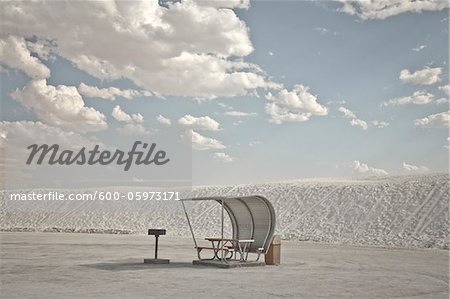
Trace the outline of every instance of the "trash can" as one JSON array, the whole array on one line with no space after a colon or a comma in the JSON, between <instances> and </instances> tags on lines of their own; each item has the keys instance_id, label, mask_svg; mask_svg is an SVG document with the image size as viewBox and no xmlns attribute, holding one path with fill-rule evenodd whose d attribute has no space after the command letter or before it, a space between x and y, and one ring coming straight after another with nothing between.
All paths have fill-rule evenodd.
<instances>
[{"instance_id":1,"label":"trash can","mask_svg":"<svg viewBox=\"0 0 450 299\"><path fill-rule=\"evenodd\" d=\"M280 264L281 250L281 237L278 235L274 235L273 239L269 247L269 249L266 255L265 256L265 263L268 265L278 265Z\"/></svg>"}]
</instances>

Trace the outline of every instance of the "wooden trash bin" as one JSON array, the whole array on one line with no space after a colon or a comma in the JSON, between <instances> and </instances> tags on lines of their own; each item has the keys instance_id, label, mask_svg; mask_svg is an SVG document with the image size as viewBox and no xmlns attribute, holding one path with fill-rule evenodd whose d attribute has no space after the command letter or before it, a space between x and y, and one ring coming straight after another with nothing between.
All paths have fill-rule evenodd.
<instances>
[{"instance_id":1,"label":"wooden trash bin","mask_svg":"<svg viewBox=\"0 0 450 299\"><path fill-rule=\"evenodd\" d=\"M268 265L278 265L280 264L281 252L281 237L278 235L274 235L273 239L271 243L268 251L265 255L265 263Z\"/></svg>"}]
</instances>

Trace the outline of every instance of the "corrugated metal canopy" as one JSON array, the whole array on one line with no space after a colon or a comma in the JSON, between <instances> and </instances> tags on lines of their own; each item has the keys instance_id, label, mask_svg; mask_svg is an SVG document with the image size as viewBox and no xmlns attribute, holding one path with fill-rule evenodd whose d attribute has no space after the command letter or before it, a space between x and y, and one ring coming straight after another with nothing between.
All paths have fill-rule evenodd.
<instances>
[{"instance_id":1,"label":"corrugated metal canopy","mask_svg":"<svg viewBox=\"0 0 450 299\"><path fill-rule=\"evenodd\" d=\"M205 197L182 199L184 201L214 200L223 205L224 209L229 215L232 225L234 239L251 239L255 241L252 245L255 249L263 248L260 250L265 254L267 251L272 240L275 228L275 212L271 203L266 198L256 195L251 196L237 197Z\"/></svg>"}]
</instances>

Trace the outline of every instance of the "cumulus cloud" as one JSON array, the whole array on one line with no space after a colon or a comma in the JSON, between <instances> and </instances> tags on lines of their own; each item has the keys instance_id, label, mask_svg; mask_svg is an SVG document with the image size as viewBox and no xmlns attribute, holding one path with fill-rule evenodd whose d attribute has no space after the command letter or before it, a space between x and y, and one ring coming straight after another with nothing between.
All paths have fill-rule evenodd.
<instances>
[{"instance_id":1,"label":"cumulus cloud","mask_svg":"<svg viewBox=\"0 0 450 299\"><path fill-rule=\"evenodd\" d=\"M350 119L350 125L361 129L363 130L367 130L368 129L368 125L366 121L357 118L357 116L352 111L342 106L338 108L339 109L337 110L344 114L343 115L344 118Z\"/></svg>"},{"instance_id":2,"label":"cumulus cloud","mask_svg":"<svg viewBox=\"0 0 450 299\"><path fill-rule=\"evenodd\" d=\"M373 175L389 175L387 174L389 173L382 169L378 169L373 167L369 167L368 165L357 160L354 160L353 163L353 168L356 172L360 174Z\"/></svg>"},{"instance_id":3,"label":"cumulus cloud","mask_svg":"<svg viewBox=\"0 0 450 299\"><path fill-rule=\"evenodd\" d=\"M217 160L226 163L233 162L234 160L234 158L233 158L227 154L222 152L218 152L220 153L216 153L212 156Z\"/></svg>"},{"instance_id":4,"label":"cumulus cloud","mask_svg":"<svg viewBox=\"0 0 450 299\"><path fill-rule=\"evenodd\" d=\"M18 187L24 187L22 180L32 179L35 172L40 170L31 165L26 165L25 162L28 158L29 153L28 146L35 143L52 145L57 144L62 148L69 150L78 150L82 147L86 147L91 148L97 144L104 146L99 142L72 131L67 131L60 128L45 124L39 121L35 122L31 121L16 121L12 122L4 121L0 123L0 150L4 155L0 162L0 178L3 174L4 182Z\"/></svg>"},{"instance_id":5,"label":"cumulus cloud","mask_svg":"<svg viewBox=\"0 0 450 299\"><path fill-rule=\"evenodd\" d=\"M79 132L97 131L102 130L107 128L107 124L105 120L105 116L100 112L90 107L86 107L84 102L76 87L62 85L56 86L48 85L45 79L31 81L21 90L18 89L11 94L12 98L16 100L26 107L30 109L44 122L51 125Z\"/></svg>"},{"instance_id":6,"label":"cumulus cloud","mask_svg":"<svg viewBox=\"0 0 450 299\"><path fill-rule=\"evenodd\" d=\"M257 113L251 112L252 113L239 111L232 110L234 111L228 111L224 113L224 115L238 117L257 116Z\"/></svg>"},{"instance_id":7,"label":"cumulus cloud","mask_svg":"<svg viewBox=\"0 0 450 299\"><path fill-rule=\"evenodd\" d=\"M116 105L113 109L112 114L113 118L121 122L132 122L132 120L131 116L123 111L119 105Z\"/></svg>"},{"instance_id":8,"label":"cumulus cloud","mask_svg":"<svg viewBox=\"0 0 450 299\"><path fill-rule=\"evenodd\" d=\"M368 128L367 122L360 119L351 119L350 122L351 126L353 126L359 128L363 130L367 130Z\"/></svg>"},{"instance_id":9,"label":"cumulus cloud","mask_svg":"<svg viewBox=\"0 0 450 299\"><path fill-rule=\"evenodd\" d=\"M416 52L420 52L422 50L426 48L426 45L420 45L416 47L412 49L412 50Z\"/></svg>"},{"instance_id":10,"label":"cumulus cloud","mask_svg":"<svg viewBox=\"0 0 450 299\"><path fill-rule=\"evenodd\" d=\"M438 99L436 100L434 95L430 93L423 90L415 91L412 95L408 96L400 97L391 99L382 103L381 105L385 107L390 106L395 106L411 104L418 105L423 105L427 104L434 103L438 104L442 102L442 99Z\"/></svg>"},{"instance_id":11,"label":"cumulus cloud","mask_svg":"<svg viewBox=\"0 0 450 299\"><path fill-rule=\"evenodd\" d=\"M342 6L338 8L338 11L356 16L362 20L383 19L403 13L410 12L419 13L423 11L439 11L449 7L449 1L422 0L418 1L414 0L388 0L366 1L354 1L340 0Z\"/></svg>"},{"instance_id":12,"label":"cumulus cloud","mask_svg":"<svg viewBox=\"0 0 450 299\"><path fill-rule=\"evenodd\" d=\"M281 124L284 122L302 122L307 121L314 115L322 116L328 114L328 109L317 102L318 98L310 93L308 87L301 85L295 85L292 91L289 91L285 89L280 90L277 94L273 95L270 91L266 96L266 98L270 102L266 104L265 111L270 117L269 121L276 124Z\"/></svg>"},{"instance_id":13,"label":"cumulus cloud","mask_svg":"<svg viewBox=\"0 0 450 299\"><path fill-rule=\"evenodd\" d=\"M209 116L195 117L191 115L185 115L185 116L179 119L178 122L180 125L196 130L200 130L219 131L220 129L220 124Z\"/></svg>"},{"instance_id":14,"label":"cumulus cloud","mask_svg":"<svg viewBox=\"0 0 450 299\"><path fill-rule=\"evenodd\" d=\"M231 8L248 9L250 5L250 0L195 0L195 2L199 5L209 6L219 8Z\"/></svg>"},{"instance_id":15,"label":"cumulus cloud","mask_svg":"<svg viewBox=\"0 0 450 299\"><path fill-rule=\"evenodd\" d=\"M407 69L401 70L399 78L402 82L409 83L425 85L430 85L441 81L440 75L442 74L442 68L433 68L425 67L424 69L418 70L412 73Z\"/></svg>"},{"instance_id":16,"label":"cumulus cloud","mask_svg":"<svg viewBox=\"0 0 450 299\"><path fill-rule=\"evenodd\" d=\"M438 89L445 93L448 96L450 96L450 84L446 84L448 85L445 85L438 87Z\"/></svg>"},{"instance_id":17,"label":"cumulus cloud","mask_svg":"<svg viewBox=\"0 0 450 299\"><path fill-rule=\"evenodd\" d=\"M10 68L15 69L22 71L30 77L34 79L44 79L50 77L50 72L49 68L45 65L37 58L31 55L24 37L10 36L0 40L0 63Z\"/></svg>"},{"instance_id":18,"label":"cumulus cloud","mask_svg":"<svg viewBox=\"0 0 450 299\"><path fill-rule=\"evenodd\" d=\"M139 113L133 114L131 115L123 111L119 105L116 105L113 109L112 114L113 118L121 122L127 123L122 127L116 129L120 134L132 136L137 135L144 135L151 134L155 131L146 128L141 124L144 120L143 116Z\"/></svg>"},{"instance_id":19,"label":"cumulus cloud","mask_svg":"<svg viewBox=\"0 0 450 299\"><path fill-rule=\"evenodd\" d=\"M135 114L133 114L132 117L133 120L138 123L142 123L144 120L143 116L139 113Z\"/></svg>"},{"instance_id":20,"label":"cumulus cloud","mask_svg":"<svg viewBox=\"0 0 450 299\"><path fill-rule=\"evenodd\" d=\"M171 120L161 115L160 114L157 118L157 121L162 124L167 125L171 125Z\"/></svg>"},{"instance_id":21,"label":"cumulus cloud","mask_svg":"<svg viewBox=\"0 0 450 299\"><path fill-rule=\"evenodd\" d=\"M206 137L192 130L187 130L184 135L180 136L184 139L192 143L192 149L201 151L206 150L210 150L217 149L215 150L225 149L226 147L218 140L212 138Z\"/></svg>"},{"instance_id":22,"label":"cumulus cloud","mask_svg":"<svg viewBox=\"0 0 450 299\"><path fill-rule=\"evenodd\" d=\"M145 135L152 134L154 131L146 128L141 124L128 123L121 127L116 129L120 134L132 136L139 135Z\"/></svg>"},{"instance_id":23,"label":"cumulus cloud","mask_svg":"<svg viewBox=\"0 0 450 299\"><path fill-rule=\"evenodd\" d=\"M143 116L139 113L130 115L123 111L119 105L116 105L113 109L112 114L113 118L121 122L131 123L134 121L138 123L142 123L144 121Z\"/></svg>"},{"instance_id":24,"label":"cumulus cloud","mask_svg":"<svg viewBox=\"0 0 450 299\"><path fill-rule=\"evenodd\" d=\"M91 86L81 83L78 87L79 93L87 97L96 98L106 99L112 101L116 99L116 97L122 97L127 99L131 99L140 96L152 96L151 92L146 91L142 91L130 89L122 90L118 88L114 87L103 88L99 88L95 86Z\"/></svg>"},{"instance_id":25,"label":"cumulus cloud","mask_svg":"<svg viewBox=\"0 0 450 299\"><path fill-rule=\"evenodd\" d=\"M194 1L167 2L161 7L157 1L112 1L22 2L4 2L0 11L0 33L10 33L23 38L34 37L53 41L51 52L68 60L80 69L97 78L111 80L123 78L128 79L143 88L162 95L189 96L206 99L210 99L220 96L246 95L258 88L279 88L278 84L271 82L257 65L242 60L253 51L247 26L236 14L233 10L219 7L237 7L242 5L240 1L211 2L206 6L202 0L199 4Z\"/></svg>"},{"instance_id":26,"label":"cumulus cloud","mask_svg":"<svg viewBox=\"0 0 450 299\"><path fill-rule=\"evenodd\" d=\"M377 128L384 128L390 125L389 124L389 123L383 121L373 120L375 121L371 121L371 124Z\"/></svg>"},{"instance_id":27,"label":"cumulus cloud","mask_svg":"<svg viewBox=\"0 0 450 299\"><path fill-rule=\"evenodd\" d=\"M233 107L224 103L220 102L218 102L218 105L223 108L229 109L229 110L233 109Z\"/></svg>"},{"instance_id":28,"label":"cumulus cloud","mask_svg":"<svg viewBox=\"0 0 450 299\"><path fill-rule=\"evenodd\" d=\"M344 114L344 118L351 118L349 119L357 118L355 114L350 110L346 108L341 106L341 107L338 108L338 111L342 112Z\"/></svg>"},{"instance_id":29,"label":"cumulus cloud","mask_svg":"<svg viewBox=\"0 0 450 299\"><path fill-rule=\"evenodd\" d=\"M427 172L430 170L427 167L423 166L418 166L411 164L409 164L405 162L403 162L402 165L403 169L409 172Z\"/></svg>"},{"instance_id":30,"label":"cumulus cloud","mask_svg":"<svg viewBox=\"0 0 450 299\"><path fill-rule=\"evenodd\" d=\"M4 121L0 122L0 136L5 142L9 146L25 151L26 147L31 144L36 142L36 137L39 136L39 143L54 144L58 144L62 147L69 149L78 149L82 146L91 146L99 143L80 134L72 131L66 131L58 127L50 126L39 121L35 122L22 120L23 121L16 121L12 122Z\"/></svg>"},{"instance_id":31,"label":"cumulus cloud","mask_svg":"<svg viewBox=\"0 0 450 299\"><path fill-rule=\"evenodd\" d=\"M450 125L450 111L444 111L444 112L433 114L423 118L414 120L414 124L416 127L425 128L448 128Z\"/></svg>"},{"instance_id":32,"label":"cumulus cloud","mask_svg":"<svg viewBox=\"0 0 450 299\"><path fill-rule=\"evenodd\" d=\"M251 147L263 144L262 142L258 140L253 140L255 141L251 141L247 144Z\"/></svg>"},{"instance_id":33,"label":"cumulus cloud","mask_svg":"<svg viewBox=\"0 0 450 299\"><path fill-rule=\"evenodd\" d=\"M336 100L334 101L329 101L325 104L330 105L334 105L334 104L338 105L342 105L346 104L346 101L344 100Z\"/></svg>"},{"instance_id":34,"label":"cumulus cloud","mask_svg":"<svg viewBox=\"0 0 450 299\"><path fill-rule=\"evenodd\" d=\"M42 60L46 61L50 59L50 58L54 58L51 54L51 49L53 45L52 42L45 39L37 39L36 41L32 42L33 41L28 41L26 42L27 46L31 53L32 53L36 55Z\"/></svg>"}]
</instances>

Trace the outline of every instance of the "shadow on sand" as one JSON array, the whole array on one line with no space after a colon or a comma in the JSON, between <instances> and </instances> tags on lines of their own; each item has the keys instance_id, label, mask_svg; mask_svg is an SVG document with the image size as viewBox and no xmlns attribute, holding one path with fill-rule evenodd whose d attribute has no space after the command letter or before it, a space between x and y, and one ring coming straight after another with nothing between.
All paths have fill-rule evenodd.
<instances>
[{"instance_id":1,"label":"shadow on sand","mask_svg":"<svg viewBox=\"0 0 450 299\"><path fill-rule=\"evenodd\" d=\"M79 266L93 268L101 270L112 271L124 271L137 270L160 269L168 269L191 268L198 268L193 265L192 262L172 262L168 264L147 264L143 263L143 260L123 260L119 261L115 261L91 264L82 264Z\"/></svg>"}]
</instances>

